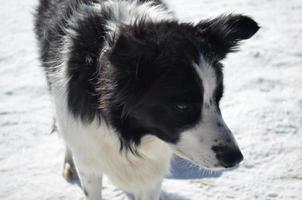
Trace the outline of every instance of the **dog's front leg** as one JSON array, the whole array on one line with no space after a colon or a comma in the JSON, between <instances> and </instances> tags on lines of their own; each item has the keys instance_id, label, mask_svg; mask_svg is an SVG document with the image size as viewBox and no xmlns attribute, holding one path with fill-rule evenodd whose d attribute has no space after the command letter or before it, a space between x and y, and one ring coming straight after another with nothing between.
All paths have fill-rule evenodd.
<instances>
[{"instance_id":1,"label":"dog's front leg","mask_svg":"<svg viewBox=\"0 0 302 200\"><path fill-rule=\"evenodd\" d=\"M84 167L80 165L77 165L79 173L81 185L83 191L85 195L87 200L102 200L102 174L100 173L93 173L89 170L88 170Z\"/></svg>"},{"instance_id":2,"label":"dog's front leg","mask_svg":"<svg viewBox=\"0 0 302 200\"><path fill-rule=\"evenodd\" d=\"M64 161L63 168L63 177L69 182L75 181L79 179L75 165L73 156L71 151L67 146L66 148Z\"/></svg>"},{"instance_id":3,"label":"dog's front leg","mask_svg":"<svg viewBox=\"0 0 302 200\"><path fill-rule=\"evenodd\" d=\"M138 200L159 200L160 198L161 186L161 182L159 183L152 188L151 188L148 190L143 191L140 193L135 195L135 199Z\"/></svg>"}]
</instances>

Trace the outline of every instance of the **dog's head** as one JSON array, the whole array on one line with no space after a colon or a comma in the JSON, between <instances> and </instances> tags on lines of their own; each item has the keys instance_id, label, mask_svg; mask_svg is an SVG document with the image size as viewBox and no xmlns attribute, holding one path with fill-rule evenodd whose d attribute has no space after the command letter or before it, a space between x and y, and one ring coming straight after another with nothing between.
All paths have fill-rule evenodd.
<instances>
[{"instance_id":1,"label":"dog's head","mask_svg":"<svg viewBox=\"0 0 302 200\"><path fill-rule=\"evenodd\" d=\"M227 15L210 20L202 21L196 25L171 21L155 23L149 22L139 22L133 26L128 26L121 29L113 48L109 56L109 60L113 67L111 75L114 79L114 88L110 104L109 120L119 133L124 144L133 143L139 145L140 139L147 134L152 134L170 144L179 152L199 165L209 168L232 167L241 161L243 157L231 132L223 120L219 106L219 102L223 94L223 77L221 60L230 52L235 50L240 41L249 38L256 33L259 28L256 22L247 16L237 15Z\"/></svg>"}]
</instances>

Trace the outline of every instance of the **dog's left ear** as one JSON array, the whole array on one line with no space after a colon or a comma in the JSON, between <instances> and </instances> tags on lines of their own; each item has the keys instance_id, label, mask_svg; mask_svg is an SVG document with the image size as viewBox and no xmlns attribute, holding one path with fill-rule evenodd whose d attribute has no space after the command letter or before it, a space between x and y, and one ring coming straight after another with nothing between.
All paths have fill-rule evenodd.
<instances>
[{"instance_id":1,"label":"dog's left ear","mask_svg":"<svg viewBox=\"0 0 302 200\"><path fill-rule=\"evenodd\" d=\"M213 59L220 60L225 58L226 54L230 52L236 51L236 48L240 41L248 39L254 35L258 31L260 27L258 25L254 20L247 16L241 15L236 15L230 14L232 15L225 15L215 18L211 20L207 20L199 22L196 26L199 37L208 44L210 49L213 53Z\"/></svg>"}]
</instances>

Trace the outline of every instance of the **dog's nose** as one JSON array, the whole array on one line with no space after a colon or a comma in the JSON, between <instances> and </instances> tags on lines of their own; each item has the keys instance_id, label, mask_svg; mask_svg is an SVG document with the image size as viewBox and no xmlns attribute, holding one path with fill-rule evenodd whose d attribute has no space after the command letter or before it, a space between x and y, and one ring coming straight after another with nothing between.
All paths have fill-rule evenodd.
<instances>
[{"instance_id":1,"label":"dog's nose","mask_svg":"<svg viewBox=\"0 0 302 200\"><path fill-rule=\"evenodd\" d=\"M227 149L223 151L219 152L216 153L216 156L218 160L219 160L221 165L226 168L234 167L235 165L239 163L243 160L243 156L240 150L236 148L230 148L232 149Z\"/></svg>"}]
</instances>

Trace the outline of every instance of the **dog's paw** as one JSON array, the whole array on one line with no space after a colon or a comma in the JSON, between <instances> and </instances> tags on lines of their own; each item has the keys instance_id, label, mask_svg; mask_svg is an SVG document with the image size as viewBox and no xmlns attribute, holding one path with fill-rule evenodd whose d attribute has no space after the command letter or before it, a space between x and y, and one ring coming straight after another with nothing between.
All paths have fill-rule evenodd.
<instances>
[{"instance_id":1,"label":"dog's paw","mask_svg":"<svg viewBox=\"0 0 302 200\"><path fill-rule=\"evenodd\" d=\"M70 182L77 181L79 178L76 170L74 166L74 165L71 164L67 162L64 165L63 170L63 174L62 174L66 181Z\"/></svg>"}]
</instances>

